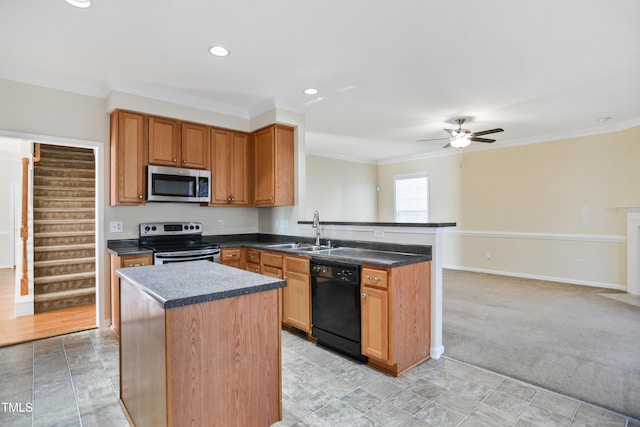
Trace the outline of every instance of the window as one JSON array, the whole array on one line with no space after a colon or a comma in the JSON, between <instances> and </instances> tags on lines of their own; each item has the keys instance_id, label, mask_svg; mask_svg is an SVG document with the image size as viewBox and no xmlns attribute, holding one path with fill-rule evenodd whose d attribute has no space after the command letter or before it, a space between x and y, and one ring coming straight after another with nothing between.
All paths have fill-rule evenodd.
<instances>
[{"instance_id":1,"label":"window","mask_svg":"<svg viewBox=\"0 0 640 427\"><path fill-rule=\"evenodd\" d=\"M395 222L404 222L425 223L429 221L429 179L427 172L407 175L394 176L395 186Z\"/></svg>"}]
</instances>

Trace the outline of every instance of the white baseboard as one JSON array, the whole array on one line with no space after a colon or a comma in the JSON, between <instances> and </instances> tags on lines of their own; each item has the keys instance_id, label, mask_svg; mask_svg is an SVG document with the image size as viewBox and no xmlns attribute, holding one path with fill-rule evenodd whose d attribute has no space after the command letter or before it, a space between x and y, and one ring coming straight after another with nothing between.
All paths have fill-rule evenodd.
<instances>
[{"instance_id":1,"label":"white baseboard","mask_svg":"<svg viewBox=\"0 0 640 427\"><path fill-rule=\"evenodd\" d=\"M15 316L18 317L26 316L30 316L34 314L34 304L32 295L25 297L21 297L16 300L15 309Z\"/></svg>"},{"instance_id":2,"label":"white baseboard","mask_svg":"<svg viewBox=\"0 0 640 427\"><path fill-rule=\"evenodd\" d=\"M439 359L444 353L444 346L439 346L435 347L431 347L430 350L430 357L433 359Z\"/></svg>"},{"instance_id":3,"label":"white baseboard","mask_svg":"<svg viewBox=\"0 0 640 427\"><path fill-rule=\"evenodd\" d=\"M618 284L600 282L579 280L561 277L545 276L520 273L510 272L477 268L459 266L449 265L444 265L443 268L446 269L483 273L521 278L555 282L578 285L626 291L626 285Z\"/></svg>"}]
</instances>

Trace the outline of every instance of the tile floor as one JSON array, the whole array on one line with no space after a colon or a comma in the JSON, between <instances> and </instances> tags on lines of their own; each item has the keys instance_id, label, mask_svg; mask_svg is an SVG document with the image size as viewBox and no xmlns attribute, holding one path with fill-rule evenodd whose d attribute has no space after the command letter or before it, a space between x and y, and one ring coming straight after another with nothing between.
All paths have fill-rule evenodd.
<instances>
[{"instance_id":1,"label":"tile floor","mask_svg":"<svg viewBox=\"0 0 640 427\"><path fill-rule=\"evenodd\" d=\"M599 426L640 427L640 423L572 399L543 390L445 357L425 362L399 378L394 378L352 361L287 332L283 332L283 420L274 426L380 426L384 427L403 426ZM117 400L118 369L118 340L109 328L82 332L4 348L0 348L0 426L130 426Z\"/></svg>"}]
</instances>

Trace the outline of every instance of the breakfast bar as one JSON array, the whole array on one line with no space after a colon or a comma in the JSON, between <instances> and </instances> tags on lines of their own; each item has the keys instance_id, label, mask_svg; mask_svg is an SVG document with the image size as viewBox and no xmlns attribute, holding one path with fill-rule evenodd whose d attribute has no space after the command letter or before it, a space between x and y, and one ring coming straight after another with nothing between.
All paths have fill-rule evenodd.
<instances>
[{"instance_id":1,"label":"breakfast bar","mask_svg":"<svg viewBox=\"0 0 640 427\"><path fill-rule=\"evenodd\" d=\"M268 426L281 419L281 340L278 307L278 289L287 285L285 281L205 261L118 269L117 273L121 280L120 398L135 426L154 426L210 425L214 419L217 426Z\"/></svg>"}]
</instances>

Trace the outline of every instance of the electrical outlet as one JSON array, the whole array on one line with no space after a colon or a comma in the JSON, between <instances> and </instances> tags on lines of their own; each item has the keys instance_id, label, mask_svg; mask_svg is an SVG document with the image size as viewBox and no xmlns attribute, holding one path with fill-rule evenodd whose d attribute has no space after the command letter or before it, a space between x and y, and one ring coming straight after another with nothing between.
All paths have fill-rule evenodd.
<instances>
[{"instance_id":1,"label":"electrical outlet","mask_svg":"<svg viewBox=\"0 0 640 427\"><path fill-rule=\"evenodd\" d=\"M380 230L375 230L373 234L374 234L374 237L383 238L384 238L384 231Z\"/></svg>"},{"instance_id":2,"label":"electrical outlet","mask_svg":"<svg viewBox=\"0 0 640 427\"><path fill-rule=\"evenodd\" d=\"M582 268L583 266L583 260L581 259L577 259L576 262L576 267L578 268Z\"/></svg>"},{"instance_id":3,"label":"electrical outlet","mask_svg":"<svg viewBox=\"0 0 640 427\"><path fill-rule=\"evenodd\" d=\"M491 252L486 252L486 258L487 260L491 260L492 257Z\"/></svg>"},{"instance_id":4,"label":"electrical outlet","mask_svg":"<svg viewBox=\"0 0 640 427\"><path fill-rule=\"evenodd\" d=\"M120 233L123 232L123 221L110 221L109 224L110 228L110 232L116 233Z\"/></svg>"},{"instance_id":5,"label":"electrical outlet","mask_svg":"<svg viewBox=\"0 0 640 427\"><path fill-rule=\"evenodd\" d=\"M224 227L224 220L218 220L218 227L219 229L223 229Z\"/></svg>"},{"instance_id":6,"label":"electrical outlet","mask_svg":"<svg viewBox=\"0 0 640 427\"><path fill-rule=\"evenodd\" d=\"M589 216L585 216L587 215L583 216L583 217L582 221L584 225L588 225L589 223Z\"/></svg>"}]
</instances>

